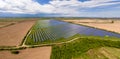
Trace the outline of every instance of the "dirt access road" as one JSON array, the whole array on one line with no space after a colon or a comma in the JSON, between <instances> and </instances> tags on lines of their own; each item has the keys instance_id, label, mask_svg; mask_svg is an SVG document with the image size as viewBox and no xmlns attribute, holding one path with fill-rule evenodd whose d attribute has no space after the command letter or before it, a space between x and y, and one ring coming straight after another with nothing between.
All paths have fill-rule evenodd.
<instances>
[{"instance_id":1,"label":"dirt access road","mask_svg":"<svg viewBox=\"0 0 120 59\"><path fill-rule=\"evenodd\" d=\"M15 24L10 26L6 27L0 29L0 46L16 46L20 45L23 39L26 35L28 31L33 25L36 21L30 20L29 21L25 21L18 23Z\"/></svg>"}]
</instances>

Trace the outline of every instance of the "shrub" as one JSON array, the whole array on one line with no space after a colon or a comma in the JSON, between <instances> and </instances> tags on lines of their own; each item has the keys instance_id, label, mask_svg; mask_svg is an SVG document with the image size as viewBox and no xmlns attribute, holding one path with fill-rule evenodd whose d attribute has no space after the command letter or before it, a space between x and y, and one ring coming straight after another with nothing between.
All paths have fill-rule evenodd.
<instances>
[{"instance_id":1,"label":"shrub","mask_svg":"<svg viewBox=\"0 0 120 59\"><path fill-rule=\"evenodd\" d=\"M11 51L12 54L19 54L19 51L15 50Z\"/></svg>"}]
</instances>

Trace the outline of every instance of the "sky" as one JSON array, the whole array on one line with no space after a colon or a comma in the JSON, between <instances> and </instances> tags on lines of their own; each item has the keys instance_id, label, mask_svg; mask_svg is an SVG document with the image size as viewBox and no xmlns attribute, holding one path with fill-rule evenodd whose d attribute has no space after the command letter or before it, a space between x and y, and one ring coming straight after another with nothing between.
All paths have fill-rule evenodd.
<instances>
[{"instance_id":1,"label":"sky","mask_svg":"<svg viewBox=\"0 0 120 59\"><path fill-rule=\"evenodd\" d=\"M120 17L120 0L0 0L0 17L111 17L109 18L114 17Z\"/></svg>"}]
</instances>

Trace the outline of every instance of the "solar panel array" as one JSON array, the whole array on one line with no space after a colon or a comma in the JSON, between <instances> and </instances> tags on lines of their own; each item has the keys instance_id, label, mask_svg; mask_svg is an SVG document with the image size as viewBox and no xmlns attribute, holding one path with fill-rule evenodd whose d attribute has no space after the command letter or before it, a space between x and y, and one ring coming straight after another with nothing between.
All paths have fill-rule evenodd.
<instances>
[{"instance_id":1,"label":"solar panel array","mask_svg":"<svg viewBox=\"0 0 120 59\"><path fill-rule=\"evenodd\" d=\"M79 25L74 24L61 21L55 20L39 20L33 27L31 30L31 33L27 36L31 39L35 41L33 42L38 42L38 41L42 42L46 40L55 40L61 38L67 38L79 33L80 34L87 35L102 36L107 36L105 35L109 36L120 37L120 34L110 32L102 30L89 27L85 26Z\"/></svg>"}]
</instances>

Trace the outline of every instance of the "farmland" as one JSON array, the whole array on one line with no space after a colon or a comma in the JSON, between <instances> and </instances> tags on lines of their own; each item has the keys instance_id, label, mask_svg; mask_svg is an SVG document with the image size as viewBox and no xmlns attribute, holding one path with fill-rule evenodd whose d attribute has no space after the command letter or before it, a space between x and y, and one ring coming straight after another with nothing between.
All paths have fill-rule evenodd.
<instances>
[{"instance_id":1,"label":"farmland","mask_svg":"<svg viewBox=\"0 0 120 59\"><path fill-rule=\"evenodd\" d=\"M35 22L36 21L25 21L23 22L17 23L13 25L6 27L0 29L0 46L16 46L21 44L21 43L28 31L32 26ZM6 45L6 43L7 43L7 44Z\"/></svg>"},{"instance_id":2,"label":"farmland","mask_svg":"<svg viewBox=\"0 0 120 59\"><path fill-rule=\"evenodd\" d=\"M41 59L95 59L93 58L100 59L118 59L120 58L119 54L120 50L120 34L103 30L90 27L77 24L74 24L74 22L71 23L69 20L64 20L60 18L58 18L59 20L52 19L48 18L35 18L40 20L37 20L37 21L33 19L32 20L28 20L29 18L26 20L25 21L23 17L22 20L16 21L11 19L11 22L12 22L15 21L16 23L12 25L6 27L6 26L1 28L0 31L1 36L0 37L0 46L1 44L0 51L0 59L2 55L3 56L2 59L39 59L43 58ZM110 19L110 21L103 21L99 20L98 23L102 24L105 23L110 24L112 23ZM87 21L81 20L82 23L88 23ZM89 22L91 23L95 23L96 21L93 20ZM10 21L5 20L4 22L10 22ZM116 22L118 22L117 20ZM51 20L48 20L49 19ZM65 21L67 22L64 22ZM11 34L13 35L10 35ZM5 40L2 40L3 39ZM5 56L7 57L4 57Z\"/></svg>"},{"instance_id":3,"label":"farmland","mask_svg":"<svg viewBox=\"0 0 120 59\"><path fill-rule=\"evenodd\" d=\"M4 27L15 24L16 23L18 22L0 22L0 28Z\"/></svg>"},{"instance_id":4,"label":"farmland","mask_svg":"<svg viewBox=\"0 0 120 59\"><path fill-rule=\"evenodd\" d=\"M26 43L28 45L35 45L44 44L42 43L47 44L51 44L53 45L52 50L52 52L51 59L57 59L55 58L60 59L77 59L81 58L79 59L83 58L83 59L87 58L87 55L89 53L89 49L91 52L91 50L95 52L93 53L100 53L97 55L102 57L96 57L97 59L102 58L104 59L107 58L111 59L110 58L109 56L106 56L105 52L103 52L99 51L99 52L93 50L96 49L100 50L102 49L108 49L105 47L111 47L118 48L119 50L120 46L119 47L120 43L119 45L120 42L120 38L105 36L104 37L98 36L93 36L89 35L89 36L84 35L80 35L78 34L73 36L74 38L72 39L76 38L80 38L74 41L70 41L70 42L66 40L70 39L73 40L70 38L60 38L62 36L58 36L60 39L60 42L59 39L56 39L56 36L52 36L52 34L50 32L48 35L44 33L49 33L47 31L49 30L47 29L55 28L54 29L55 32L55 29L56 28L63 28L58 26L57 27L54 28L55 25L57 24L51 24L53 25L51 26L49 22L53 22L51 21L46 20L42 21L38 21L39 22L35 24L35 26L31 29L31 33L29 34L37 33L32 36L33 35L29 35L27 38ZM88 59L91 58L95 57L96 55L97 54L93 54L93 56L88 55L89 56ZM42 24L42 23L46 24L45 22L44 21L46 21L47 23L48 24L49 23L49 24L50 25L43 25ZM50 36L54 37L53 39L49 38L51 39L47 39L50 37L52 37ZM119 56L116 56L117 57L112 57L115 58L119 58ZM114 53L109 54L111 55L113 54L115 56L114 54L116 54ZM67 41L65 42L63 44L63 41ZM64 33L68 33L70 32L66 32ZM73 32L70 34L74 33L76 32ZM40 37L40 35L42 36L44 37ZM106 50L110 52L112 51ZM53 33L55 34L57 31L56 32ZM60 44L61 41L62 44ZM74 28L73 31L75 30ZM30 36L31 36L31 40L30 37ZM109 48L112 49L114 48ZM39 31L37 32L35 31ZM49 35L50 33L51 35ZM64 37L63 35L62 37ZM53 42L54 44L52 44ZM103 51L105 50L101 50ZM59 44L58 42L59 41ZM102 54L104 55L101 55Z\"/></svg>"},{"instance_id":5,"label":"farmland","mask_svg":"<svg viewBox=\"0 0 120 59\"><path fill-rule=\"evenodd\" d=\"M0 51L0 59L49 59L50 58L51 48L52 47L47 46L49 47L45 47L31 48L23 50L18 50L19 52L19 54L12 54L11 51Z\"/></svg>"},{"instance_id":6,"label":"farmland","mask_svg":"<svg viewBox=\"0 0 120 59\"><path fill-rule=\"evenodd\" d=\"M76 24L80 24L88 26L97 28L106 30L114 32L120 33L120 29L118 28L120 28L119 23L120 25L120 19L91 19L93 20L89 19L66 19L68 20L61 19L67 22L71 22Z\"/></svg>"}]
</instances>

